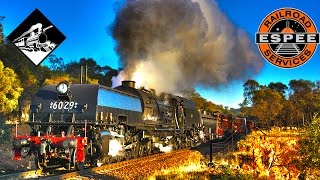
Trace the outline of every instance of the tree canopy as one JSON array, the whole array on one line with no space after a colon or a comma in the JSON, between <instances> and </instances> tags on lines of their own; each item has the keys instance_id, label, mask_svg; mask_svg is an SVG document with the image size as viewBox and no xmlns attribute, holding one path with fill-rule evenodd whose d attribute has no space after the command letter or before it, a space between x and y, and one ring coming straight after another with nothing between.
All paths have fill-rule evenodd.
<instances>
[{"instance_id":1,"label":"tree canopy","mask_svg":"<svg viewBox=\"0 0 320 180\"><path fill-rule=\"evenodd\" d=\"M9 68L4 66L1 60L0 61L0 85L1 83L0 92L0 113L2 113L6 114L11 112L16 108L18 104L18 100L23 90L23 88L21 88L21 84L19 79L18 79L16 74L13 70Z\"/></svg>"},{"instance_id":2,"label":"tree canopy","mask_svg":"<svg viewBox=\"0 0 320 180\"><path fill-rule=\"evenodd\" d=\"M252 113L262 121L265 125L269 125L282 111L283 105L283 97L282 97L280 92L267 88L268 89L263 89L255 91L253 96L253 100Z\"/></svg>"},{"instance_id":3,"label":"tree canopy","mask_svg":"<svg viewBox=\"0 0 320 180\"><path fill-rule=\"evenodd\" d=\"M256 118L266 126L273 125L296 126L300 127L306 125L311 122L312 117L317 113L320 112L320 81L313 82L309 80L297 79L299 80L293 79L288 84L288 86L280 82L270 82L268 86L260 84L254 80L249 80L244 83L244 100L240 105L242 113L246 116Z\"/></svg>"},{"instance_id":4,"label":"tree canopy","mask_svg":"<svg viewBox=\"0 0 320 180\"><path fill-rule=\"evenodd\" d=\"M231 111L227 108L221 105L218 105L211 101L209 101L204 98L198 93L194 90L196 89L188 89L190 90L186 90L182 91L183 96L193 101L197 105L197 109L198 109L202 111L206 111L213 112L218 111L227 114L233 114L235 113Z\"/></svg>"}]
</instances>

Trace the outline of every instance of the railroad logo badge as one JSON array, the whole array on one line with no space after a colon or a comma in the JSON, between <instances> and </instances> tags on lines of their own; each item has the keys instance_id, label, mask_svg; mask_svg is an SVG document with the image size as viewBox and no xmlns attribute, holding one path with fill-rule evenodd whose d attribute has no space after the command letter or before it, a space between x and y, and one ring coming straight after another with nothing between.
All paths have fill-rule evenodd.
<instances>
[{"instance_id":1,"label":"railroad logo badge","mask_svg":"<svg viewBox=\"0 0 320 180\"><path fill-rule=\"evenodd\" d=\"M66 37L37 9L36 9L7 37L7 38L24 54L37 66L52 52L64 41Z\"/></svg>"},{"instance_id":2,"label":"railroad logo badge","mask_svg":"<svg viewBox=\"0 0 320 180\"><path fill-rule=\"evenodd\" d=\"M267 15L263 20L256 34L256 43L258 46L261 53L267 61L276 66L283 68L292 68L300 66L307 62L312 56L315 52L319 41L319 35L317 31L316 27L312 19L305 13L297 9L291 8L282 8L274 11Z\"/></svg>"}]
</instances>

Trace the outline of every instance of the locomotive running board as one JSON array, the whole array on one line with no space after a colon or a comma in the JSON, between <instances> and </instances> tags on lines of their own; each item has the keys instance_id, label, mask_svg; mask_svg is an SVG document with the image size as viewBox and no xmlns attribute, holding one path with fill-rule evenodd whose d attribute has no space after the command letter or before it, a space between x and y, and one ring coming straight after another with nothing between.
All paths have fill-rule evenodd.
<instances>
[{"instance_id":1,"label":"locomotive running board","mask_svg":"<svg viewBox=\"0 0 320 180\"><path fill-rule=\"evenodd\" d=\"M174 131L177 129L171 128L155 128L155 131Z\"/></svg>"},{"instance_id":2,"label":"locomotive running board","mask_svg":"<svg viewBox=\"0 0 320 180\"><path fill-rule=\"evenodd\" d=\"M26 122L27 124L32 125L39 125L37 124L46 125L85 125L85 122L46 122L37 121L33 122ZM88 125L105 125L114 126L119 124L102 123L91 122L87 122Z\"/></svg>"}]
</instances>

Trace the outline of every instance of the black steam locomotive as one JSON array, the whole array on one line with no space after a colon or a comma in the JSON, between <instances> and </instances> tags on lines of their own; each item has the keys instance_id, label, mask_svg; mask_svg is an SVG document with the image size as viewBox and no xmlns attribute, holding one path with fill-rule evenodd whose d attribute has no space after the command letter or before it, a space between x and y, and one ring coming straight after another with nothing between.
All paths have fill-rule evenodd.
<instances>
[{"instance_id":1,"label":"black steam locomotive","mask_svg":"<svg viewBox=\"0 0 320 180\"><path fill-rule=\"evenodd\" d=\"M245 119L233 120L220 114L201 114L196 108L195 103L185 98L164 93L157 97L154 92L144 89L136 89L134 81L123 81L122 85L113 89L95 84L69 84L65 82L54 85L48 85L41 88L32 99L29 124L32 129L31 135L18 136L13 140L14 159L18 160L28 155L34 155L36 167L41 169L56 165L64 165L69 169L74 167L78 170L83 169L86 164L99 166L99 165L121 160L145 156L158 151L164 152L176 149L191 147L210 139L221 136L229 130L244 130L246 123Z\"/></svg>"}]
</instances>

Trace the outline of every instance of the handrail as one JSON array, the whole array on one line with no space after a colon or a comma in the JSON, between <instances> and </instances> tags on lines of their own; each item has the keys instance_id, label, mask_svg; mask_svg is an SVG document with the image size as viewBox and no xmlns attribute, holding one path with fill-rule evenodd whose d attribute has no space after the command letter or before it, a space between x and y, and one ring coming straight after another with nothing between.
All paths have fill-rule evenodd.
<instances>
[{"instance_id":1,"label":"handrail","mask_svg":"<svg viewBox=\"0 0 320 180\"><path fill-rule=\"evenodd\" d=\"M255 127L257 129L262 132L266 137L268 135L260 129L261 128Z\"/></svg>"},{"instance_id":2,"label":"handrail","mask_svg":"<svg viewBox=\"0 0 320 180\"><path fill-rule=\"evenodd\" d=\"M225 144L228 140L234 136L234 134L235 134L239 133L235 131L236 132L234 132L226 139L222 142L211 143L214 144ZM241 134L243 134L242 132Z\"/></svg>"},{"instance_id":3,"label":"handrail","mask_svg":"<svg viewBox=\"0 0 320 180\"><path fill-rule=\"evenodd\" d=\"M231 135L222 142L217 142L212 144L223 144L227 142L232 136L233 138L233 135L237 132L233 132Z\"/></svg>"},{"instance_id":4,"label":"handrail","mask_svg":"<svg viewBox=\"0 0 320 180\"><path fill-rule=\"evenodd\" d=\"M208 165L208 166L212 166L213 165L212 161L213 157L212 158L213 154L213 145L216 144L216 145L223 144L223 146L222 147L216 146L214 147L217 148L222 149L222 150L224 153L227 148L229 152L229 147L234 145L236 141L233 140L236 139L237 139L242 136L240 135L245 135L242 131L241 133L235 132L233 132L229 137L222 142L212 143L211 142L210 149L210 161ZM237 134L239 135L235 136L233 135ZM231 142L230 139L230 138L232 138ZM220 149L219 153L221 151Z\"/></svg>"}]
</instances>

